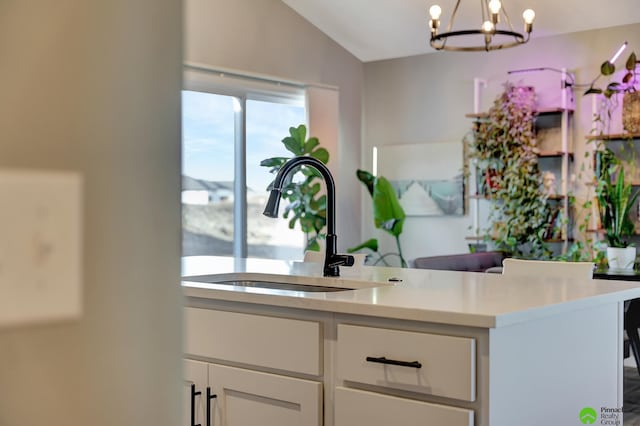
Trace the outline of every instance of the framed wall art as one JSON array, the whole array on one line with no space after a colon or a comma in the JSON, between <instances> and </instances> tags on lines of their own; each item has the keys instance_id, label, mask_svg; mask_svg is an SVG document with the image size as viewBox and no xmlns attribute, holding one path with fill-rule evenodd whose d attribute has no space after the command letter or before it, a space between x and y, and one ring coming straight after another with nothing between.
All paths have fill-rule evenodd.
<instances>
[{"instance_id":1,"label":"framed wall art","mask_svg":"<svg viewBox=\"0 0 640 426\"><path fill-rule=\"evenodd\" d=\"M434 143L395 145L389 145L378 147L378 174L387 178L393 186L401 204L408 216L459 216L464 215L464 180L463 169L464 155L462 142L453 142L449 143Z\"/></svg>"}]
</instances>

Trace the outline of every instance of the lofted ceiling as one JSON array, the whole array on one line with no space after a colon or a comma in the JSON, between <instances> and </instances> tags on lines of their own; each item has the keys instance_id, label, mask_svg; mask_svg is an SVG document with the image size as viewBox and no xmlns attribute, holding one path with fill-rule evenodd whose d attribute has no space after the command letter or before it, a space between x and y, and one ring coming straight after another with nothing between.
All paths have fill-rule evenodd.
<instances>
[{"instance_id":1,"label":"lofted ceiling","mask_svg":"<svg viewBox=\"0 0 640 426\"><path fill-rule=\"evenodd\" d=\"M428 10L431 5L437 3L442 7L442 28L446 28L455 0L281 0L363 62L409 56L435 52L429 45L429 31L427 27ZM640 0L614 0L606 1L584 0L502 0L516 30L521 31L522 25L521 12L527 8L535 9L536 17L533 28L532 39L546 36L635 23L640 23ZM475 0L462 0L456 20L456 29L478 28L480 17L479 1ZM640 39L640 34L634 34L629 41Z\"/></svg>"}]
</instances>

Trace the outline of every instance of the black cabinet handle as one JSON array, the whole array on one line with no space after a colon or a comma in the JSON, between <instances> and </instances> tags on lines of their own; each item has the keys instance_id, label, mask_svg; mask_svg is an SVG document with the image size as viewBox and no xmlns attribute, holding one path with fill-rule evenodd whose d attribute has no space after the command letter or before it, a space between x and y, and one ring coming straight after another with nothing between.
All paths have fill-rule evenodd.
<instances>
[{"instance_id":1,"label":"black cabinet handle","mask_svg":"<svg viewBox=\"0 0 640 426\"><path fill-rule=\"evenodd\" d=\"M391 359L387 359L386 357L366 357L366 361L368 362L384 364L416 368L418 369L422 367L421 363L417 361L411 361L413 362L395 360Z\"/></svg>"},{"instance_id":2,"label":"black cabinet handle","mask_svg":"<svg viewBox=\"0 0 640 426\"><path fill-rule=\"evenodd\" d=\"M207 386L206 394L207 399L206 406L207 404L206 411L207 411L206 418L206 424L207 426L211 426L211 400L217 398L217 394L211 394L211 388Z\"/></svg>"},{"instance_id":3,"label":"black cabinet handle","mask_svg":"<svg viewBox=\"0 0 640 426\"><path fill-rule=\"evenodd\" d=\"M196 396L201 395L201 391L196 391L196 387L195 384L191 384L191 405L190 409L191 413L191 425L194 426L202 426L199 424L195 424L195 419L196 415L195 414Z\"/></svg>"}]
</instances>

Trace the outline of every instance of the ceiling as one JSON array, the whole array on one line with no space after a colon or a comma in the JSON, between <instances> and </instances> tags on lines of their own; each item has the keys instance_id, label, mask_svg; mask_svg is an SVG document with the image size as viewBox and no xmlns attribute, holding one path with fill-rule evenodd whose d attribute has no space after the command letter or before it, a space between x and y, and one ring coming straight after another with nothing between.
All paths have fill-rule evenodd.
<instances>
[{"instance_id":1,"label":"ceiling","mask_svg":"<svg viewBox=\"0 0 640 426\"><path fill-rule=\"evenodd\" d=\"M429 31L427 27L428 9L431 4L439 3L443 10L441 27L445 29L456 0L281 0L363 62L409 56L435 52L428 44ZM521 12L528 7L536 11L532 38L635 23L640 23L640 0L502 0L516 30L520 31L522 27ZM456 19L456 29L479 27L480 13L477 0L462 0ZM638 33L628 40L640 38Z\"/></svg>"}]
</instances>

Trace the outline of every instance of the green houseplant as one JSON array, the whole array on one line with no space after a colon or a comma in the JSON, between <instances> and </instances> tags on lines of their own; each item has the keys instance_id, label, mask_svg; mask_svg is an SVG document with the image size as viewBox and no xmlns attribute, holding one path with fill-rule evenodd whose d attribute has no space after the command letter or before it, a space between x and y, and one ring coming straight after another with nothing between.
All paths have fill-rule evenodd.
<instances>
[{"instance_id":1,"label":"green houseplant","mask_svg":"<svg viewBox=\"0 0 640 426\"><path fill-rule=\"evenodd\" d=\"M606 250L609 267L615 269L632 269L635 257L635 248L630 246L630 238L635 232L633 221L628 216L639 194L633 191L633 185L626 181L624 164L634 171L636 162L634 145L631 138L631 134L640 132L640 94L638 90L637 67L638 61L634 51L626 59L622 76L617 81L613 78L617 68L609 59L601 64L599 73L584 94L589 95L602 95L598 110L594 116L594 153L597 166L594 172L596 179L595 193L601 225L605 233L604 238L607 244ZM624 129L631 133L626 144L621 146L617 155L605 141L610 127L613 114L619 103L619 95L622 95L623 106L622 113L622 124ZM609 81L601 87L596 86L601 77L609 77ZM625 140L624 136L619 140Z\"/></svg>"},{"instance_id":2,"label":"green houseplant","mask_svg":"<svg viewBox=\"0 0 640 426\"><path fill-rule=\"evenodd\" d=\"M622 124L624 129L630 132L640 132L640 92L638 92L637 66L638 62L635 52L632 52L628 57L625 63L625 71L620 81L610 80L604 88L596 87L596 84L601 77L609 77L614 75L616 68L614 64L609 60L602 63L600 67L600 72L592 82L589 87L585 92L585 95L594 94L601 94L606 98L608 115L606 118L610 119L612 110L617 104L617 97L613 95L623 94Z\"/></svg>"},{"instance_id":3,"label":"green houseplant","mask_svg":"<svg viewBox=\"0 0 640 426\"><path fill-rule=\"evenodd\" d=\"M629 237L635 233L635 226L630 217L631 208L638 199L639 191L634 191L631 183L625 181L625 169L611 151L607 150L600 154L602 164L596 190L596 194L599 205L600 217L606 240L608 245L607 252L609 267L613 269L632 269L635 258L635 248L630 245Z\"/></svg>"},{"instance_id":4,"label":"green houseplant","mask_svg":"<svg viewBox=\"0 0 640 426\"><path fill-rule=\"evenodd\" d=\"M293 229L297 222L306 236L307 242L306 250L320 251L319 239L325 238L322 231L326 223L326 195L321 192L321 177L315 169L301 166L300 173L302 181L291 180L283 189L281 197L289 202L283 213L283 217L289 219L289 228ZM329 153L325 148L321 147L318 138L314 137L306 139L307 133L306 126L302 124L297 127L290 127L288 136L282 139L283 146L295 156L309 155L327 164L329 160ZM271 173L276 174L282 165L293 157L273 157L261 161L260 166L269 167Z\"/></svg>"},{"instance_id":5,"label":"green houseplant","mask_svg":"<svg viewBox=\"0 0 640 426\"><path fill-rule=\"evenodd\" d=\"M492 239L498 248L515 256L542 259L551 257L552 253L545 241L549 231L549 221L552 211L542 190L542 178L538 162L538 151L534 125L536 95L533 88L506 83L504 92L497 97L486 118L480 119L475 125L472 138L468 142L470 159L474 160L481 176L485 196L493 201L489 219L490 225L486 232L486 239Z\"/></svg>"},{"instance_id":6,"label":"green houseplant","mask_svg":"<svg viewBox=\"0 0 640 426\"><path fill-rule=\"evenodd\" d=\"M404 210L400 204L395 191L392 186L386 178L382 176L375 176L368 172L363 170L357 170L356 174L359 180L364 184L372 198L373 206L374 223L376 228L385 231L394 237L398 251L384 254L379 251L379 244L377 238L371 238L360 244L346 250L351 253L365 249L371 250L376 257L373 264L377 264L381 262L385 265L389 266L387 259L390 257L398 257L401 267L407 267L407 263L403 256L400 240L404 222L406 216Z\"/></svg>"}]
</instances>

